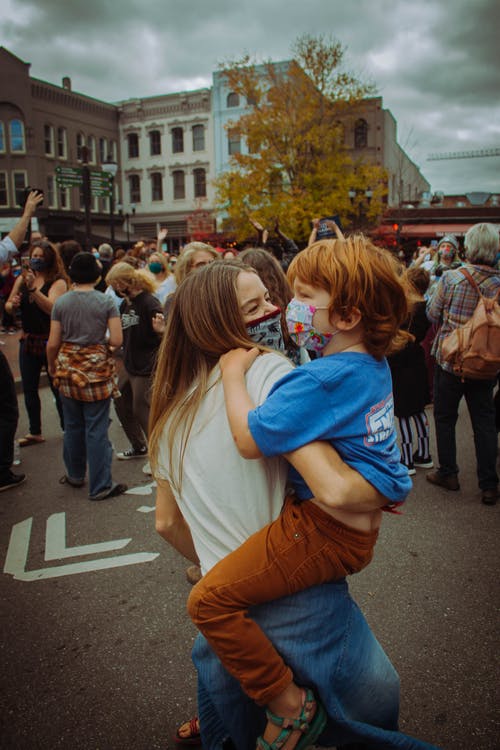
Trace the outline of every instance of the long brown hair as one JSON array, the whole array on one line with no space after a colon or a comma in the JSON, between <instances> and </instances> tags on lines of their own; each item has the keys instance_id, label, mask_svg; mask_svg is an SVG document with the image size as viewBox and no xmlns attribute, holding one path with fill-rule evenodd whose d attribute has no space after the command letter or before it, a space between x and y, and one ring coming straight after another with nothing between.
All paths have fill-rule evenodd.
<instances>
[{"instance_id":1,"label":"long brown hair","mask_svg":"<svg viewBox=\"0 0 500 750\"><path fill-rule=\"evenodd\" d=\"M64 266L62 259L56 246L47 240L40 240L32 243L29 249L29 258L31 259L35 249L40 248L43 253L43 258L47 266L43 273L46 282L52 285L56 280L60 279L64 280L69 288L71 283Z\"/></svg>"},{"instance_id":2,"label":"long brown hair","mask_svg":"<svg viewBox=\"0 0 500 750\"><path fill-rule=\"evenodd\" d=\"M239 274L243 271L256 272L248 266L229 261L222 263L212 263L187 276L176 291L169 312L166 329L159 349L152 390L149 424L149 450L153 473L157 467L159 447L165 425L169 420L168 441L168 452L172 486L179 491L182 481L182 464L188 438L197 412L208 390L210 374L223 354L234 348L250 349L255 346L249 337L238 302L236 285ZM174 441L180 433L180 452L174 456Z\"/></svg>"},{"instance_id":3,"label":"long brown hair","mask_svg":"<svg viewBox=\"0 0 500 750\"><path fill-rule=\"evenodd\" d=\"M355 308L361 312L363 331L363 343L370 354L379 359L403 347L412 339L411 335L401 329L409 313L411 294L408 283L401 274L399 264L389 251L375 246L362 235L353 235L346 239L326 239L313 243L294 258L288 270L287 277L292 286L296 278L309 285L326 290L330 295L329 315L336 313L344 318Z\"/></svg>"}]
</instances>

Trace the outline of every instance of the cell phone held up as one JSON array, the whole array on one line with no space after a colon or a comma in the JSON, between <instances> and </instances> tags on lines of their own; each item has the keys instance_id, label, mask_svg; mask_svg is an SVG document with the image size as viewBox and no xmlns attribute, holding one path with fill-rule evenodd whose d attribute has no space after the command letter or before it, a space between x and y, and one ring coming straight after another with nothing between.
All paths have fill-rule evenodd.
<instances>
[{"instance_id":1,"label":"cell phone held up","mask_svg":"<svg viewBox=\"0 0 500 750\"><path fill-rule=\"evenodd\" d=\"M33 191L35 191L42 194L44 197L44 191L38 188L37 188L29 186L24 189L24 190L22 194L22 201L21 206L24 210L29 194ZM37 205L42 206L43 206L43 200Z\"/></svg>"},{"instance_id":2,"label":"cell phone held up","mask_svg":"<svg viewBox=\"0 0 500 750\"><path fill-rule=\"evenodd\" d=\"M333 216L324 217L320 219L317 230L317 234L316 236L318 240L322 239L335 238L337 236L333 228L328 225L328 222L333 221L339 228L342 231L339 215L331 215Z\"/></svg>"}]
</instances>

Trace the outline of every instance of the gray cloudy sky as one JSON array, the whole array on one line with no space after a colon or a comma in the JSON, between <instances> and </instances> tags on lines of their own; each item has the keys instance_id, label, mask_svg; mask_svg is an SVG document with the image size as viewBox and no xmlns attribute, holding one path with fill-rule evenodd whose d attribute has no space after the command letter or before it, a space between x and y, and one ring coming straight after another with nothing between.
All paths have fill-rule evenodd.
<instances>
[{"instance_id":1,"label":"gray cloudy sky","mask_svg":"<svg viewBox=\"0 0 500 750\"><path fill-rule=\"evenodd\" d=\"M432 189L453 193L481 190L500 193L500 157L436 161L426 161L430 153L500 148L500 0L305 0L66 0L0 0L0 43L23 60L32 63L30 75L59 85L64 74L71 77L74 90L108 101L191 89L211 85L211 73L223 60L239 58L245 51L262 59L289 59L291 43L302 33L334 35L347 49L347 67L376 84L379 93L397 120L399 141L432 184Z\"/></svg>"}]
</instances>

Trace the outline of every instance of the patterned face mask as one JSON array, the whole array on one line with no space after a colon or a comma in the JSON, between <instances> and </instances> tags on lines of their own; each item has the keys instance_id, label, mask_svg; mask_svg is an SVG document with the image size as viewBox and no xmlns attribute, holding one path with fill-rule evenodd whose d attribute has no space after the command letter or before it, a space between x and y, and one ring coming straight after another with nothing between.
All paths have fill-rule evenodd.
<instances>
[{"instance_id":1,"label":"patterned face mask","mask_svg":"<svg viewBox=\"0 0 500 750\"><path fill-rule=\"evenodd\" d=\"M268 314L256 320L250 322L246 324L248 334L252 341L258 344L263 345L278 351L284 351L284 344L281 326L281 311L279 307Z\"/></svg>"},{"instance_id":2,"label":"patterned face mask","mask_svg":"<svg viewBox=\"0 0 500 750\"><path fill-rule=\"evenodd\" d=\"M313 318L316 310L329 309L326 307L316 307L299 301L293 298L290 302L287 308L286 315L288 330L292 339L300 347L304 347L320 354L337 332L331 333L322 333L316 330L312 324Z\"/></svg>"}]
</instances>

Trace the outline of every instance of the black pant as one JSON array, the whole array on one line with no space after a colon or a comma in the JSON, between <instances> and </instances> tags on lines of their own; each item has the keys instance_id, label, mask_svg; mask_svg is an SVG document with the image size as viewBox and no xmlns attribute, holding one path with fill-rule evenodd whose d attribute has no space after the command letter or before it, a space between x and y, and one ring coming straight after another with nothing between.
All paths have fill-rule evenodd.
<instances>
[{"instance_id":1,"label":"black pant","mask_svg":"<svg viewBox=\"0 0 500 750\"><path fill-rule=\"evenodd\" d=\"M4 354L0 350L0 480L7 476L13 461L14 453L14 441L18 420L18 408L16 391L13 376L6 358Z\"/></svg>"}]
</instances>

